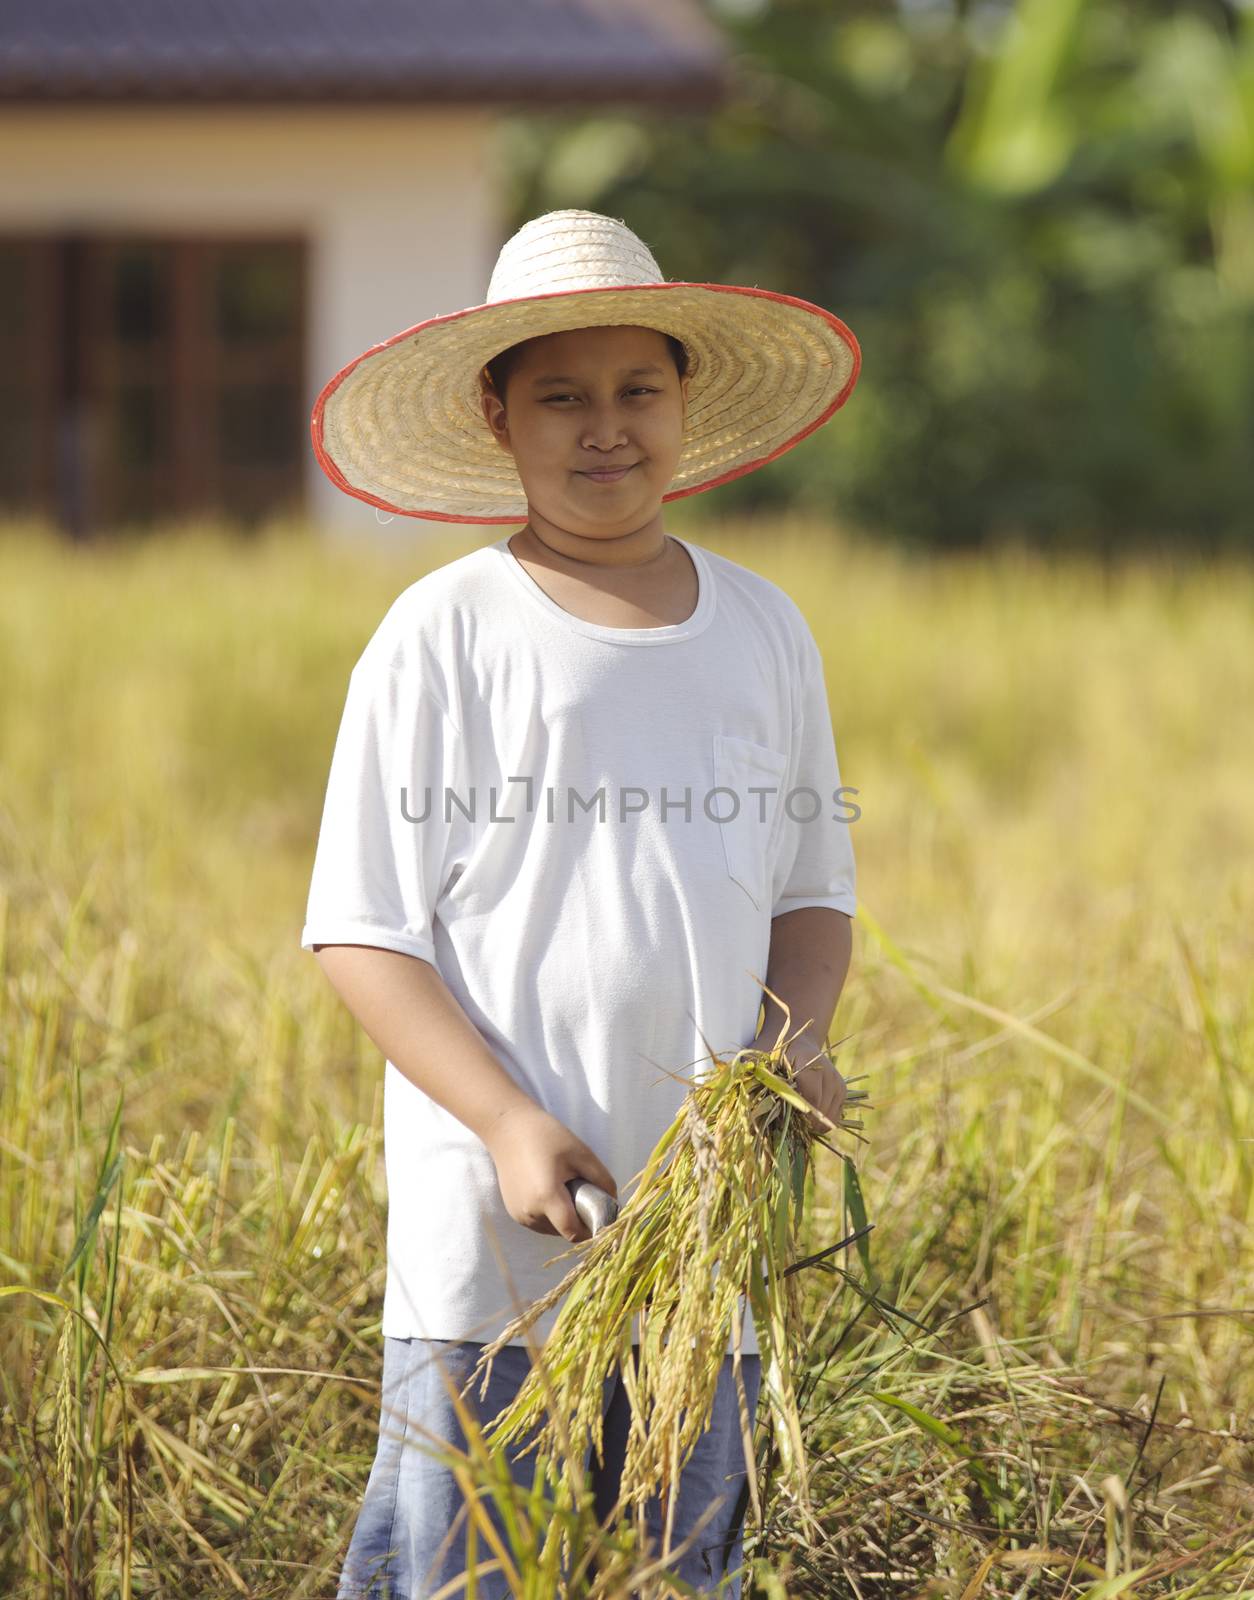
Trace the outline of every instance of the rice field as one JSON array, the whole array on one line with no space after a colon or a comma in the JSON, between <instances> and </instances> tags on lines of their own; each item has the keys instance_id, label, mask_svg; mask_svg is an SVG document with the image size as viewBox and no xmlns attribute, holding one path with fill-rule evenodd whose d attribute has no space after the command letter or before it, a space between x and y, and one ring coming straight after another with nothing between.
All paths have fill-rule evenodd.
<instances>
[{"instance_id":1,"label":"rice field","mask_svg":"<svg viewBox=\"0 0 1254 1600\"><path fill-rule=\"evenodd\" d=\"M691 522L677 507L667 526L768 575L799 600L823 649L844 783L856 787L859 896L853 967L833 1025L841 1069L868 1092L854 1154L869 1232L799 1273L804 1312L793 1362L814 1518L798 1516L779 1458L759 1439L760 1520L746 1523L747 1597L1240 1596L1254 1584L1254 572L1149 558L1108 566L1017 549L982 557L907 556L813 521ZM255 540L205 524L79 551L25 525L0 531L0 1461L0 1593L7 1597L331 1597L375 1447L384 1266L381 1061L298 941L328 762L351 664L396 592L496 529L371 550L317 543L305 527L277 525ZM857 1231L841 1161L820 1151L802 1245L815 1253Z\"/></svg>"}]
</instances>

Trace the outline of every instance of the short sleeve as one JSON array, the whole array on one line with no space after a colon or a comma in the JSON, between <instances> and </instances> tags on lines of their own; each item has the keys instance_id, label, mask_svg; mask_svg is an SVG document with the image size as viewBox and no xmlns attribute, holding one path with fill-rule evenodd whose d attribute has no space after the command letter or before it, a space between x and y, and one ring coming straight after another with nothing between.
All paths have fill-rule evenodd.
<instances>
[{"instance_id":1,"label":"short sleeve","mask_svg":"<svg viewBox=\"0 0 1254 1600\"><path fill-rule=\"evenodd\" d=\"M774 883L772 917L807 906L829 906L853 917L856 913L855 866L849 818L853 803L837 793L841 782L821 655L808 626L804 626L804 659L800 711L793 728L793 750L781 819L781 834Z\"/></svg>"},{"instance_id":2,"label":"short sleeve","mask_svg":"<svg viewBox=\"0 0 1254 1600\"><path fill-rule=\"evenodd\" d=\"M435 922L441 897L458 865L460 811L446 799L446 788L457 792L460 737L441 697L418 671L367 651L353 668L331 762L300 947L337 943L373 945L410 954L435 964Z\"/></svg>"}]
</instances>

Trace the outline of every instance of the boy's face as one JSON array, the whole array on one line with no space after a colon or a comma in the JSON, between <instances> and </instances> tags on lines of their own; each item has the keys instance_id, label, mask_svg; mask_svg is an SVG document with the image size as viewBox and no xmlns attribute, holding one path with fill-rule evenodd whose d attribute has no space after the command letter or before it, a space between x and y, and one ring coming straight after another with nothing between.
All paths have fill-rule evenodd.
<instances>
[{"instance_id":1,"label":"boy's face","mask_svg":"<svg viewBox=\"0 0 1254 1600\"><path fill-rule=\"evenodd\" d=\"M529 339L509 376L505 401L484 386L484 415L497 441L512 454L530 507L554 526L582 536L612 536L634 530L654 518L674 475L682 449L689 379L680 379L664 334L654 329L626 325L575 329ZM618 480L600 481L586 475L589 468L630 467Z\"/></svg>"}]
</instances>

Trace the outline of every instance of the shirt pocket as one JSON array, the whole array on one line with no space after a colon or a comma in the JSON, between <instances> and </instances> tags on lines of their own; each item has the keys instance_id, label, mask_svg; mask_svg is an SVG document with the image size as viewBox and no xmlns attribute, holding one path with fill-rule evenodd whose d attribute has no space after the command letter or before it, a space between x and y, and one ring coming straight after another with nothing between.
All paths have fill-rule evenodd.
<instances>
[{"instance_id":1,"label":"shirt pocket","mask_svg":"<svg viewBox=\"0 0 1254 1600\"><path fill-rule=\"evenodd\" d=\"M711 797L709 811L725 819L719 823L728 876L742 888L758 910L768 909L774 848L776 844L788 755L740 736L714 734L713 739L713 767L716 787L733 791L734 796L721 792Z\"/></svg>"}]
</instances>

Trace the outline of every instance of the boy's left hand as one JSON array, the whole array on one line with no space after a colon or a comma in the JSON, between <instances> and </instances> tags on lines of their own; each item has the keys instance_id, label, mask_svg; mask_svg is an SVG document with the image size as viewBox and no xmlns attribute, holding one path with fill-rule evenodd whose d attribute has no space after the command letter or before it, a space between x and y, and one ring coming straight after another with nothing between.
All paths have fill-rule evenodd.
<instances>
[{"instance_id":1,"label":"boy's left hand","mask_svg":"<svg viewBox=\"0 0 1254 1600\"><path fill-rule=\"evenodd\" d=\"M810 1119L810 1126L817 1135L831 1131L831 1125L839 1122L847 1093L846 1082L821 1043L815 1043L802 1033L785 1047L785 1054L796 1070L794 1085L815 1110Z\"/></svg>"}]
</instances>

